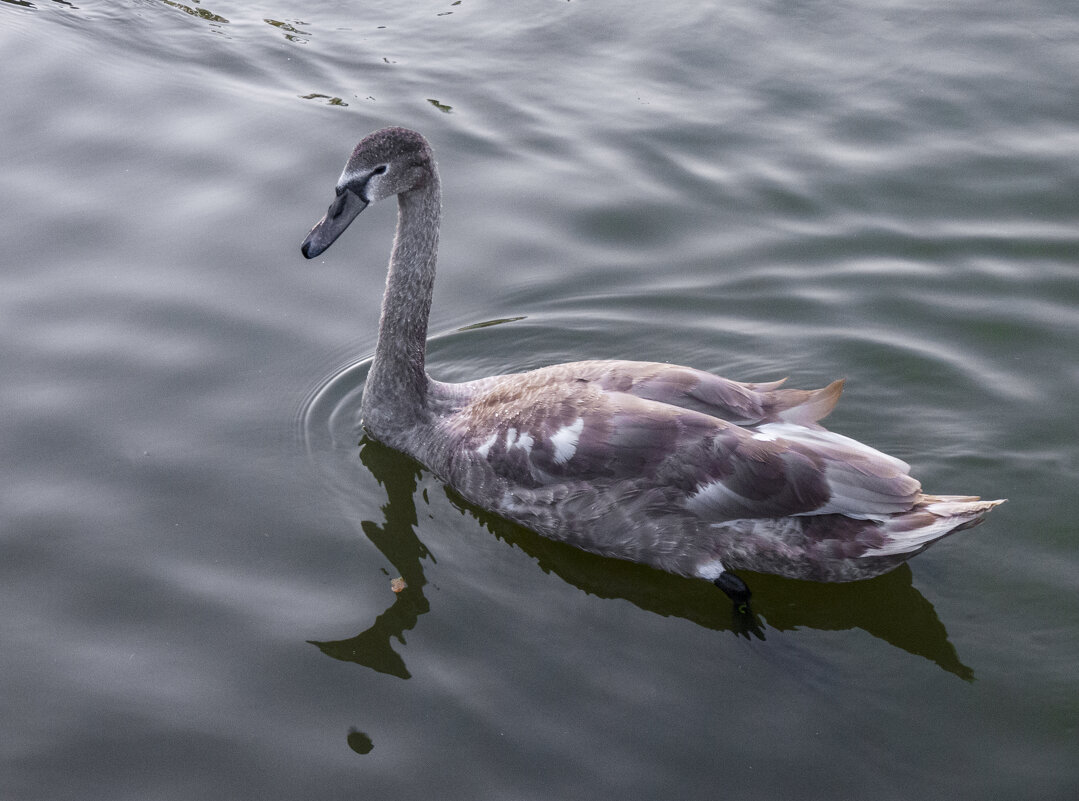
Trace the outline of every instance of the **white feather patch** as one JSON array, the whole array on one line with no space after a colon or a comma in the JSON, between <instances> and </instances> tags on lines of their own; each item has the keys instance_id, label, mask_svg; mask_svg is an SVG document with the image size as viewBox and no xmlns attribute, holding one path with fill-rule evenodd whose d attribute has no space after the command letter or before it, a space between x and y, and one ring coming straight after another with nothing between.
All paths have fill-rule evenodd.
<instances>
[{"instance_id":1,"label":"white feather patch","mask_svg":"<svg viewBox=\"0 0 1079 801\"><path fill-rule=\"evenodd\" d=\"M696 573L701 578L713 581L719 577L726 570L720 559L713 559L701 563L697 566Z\"/></svg>"},{"instance_id":2,"label":"white feather patch","mask_svg":"<svg viewBox=\"0 0 1079 801\"><path fill-rule=\"evenodd\" d=\"M743 506L752 506L753 502L744 496L731 490L720 479L706 484L698 485L694 494L687 499L686 504L687 508L700 514L706 514L709 509L725 505L723 501L730 499Z\"/></svg>"},{"instance_id":3,"label":"white feather patch","mask_svg":"<svg viewBox=\"0 0 1079 801\"><path fill-rule=\"evenodd\" d=\"M562 427L551 436L551 442L554 447L554 461L558 464L564 464L570 460L576 452L580 435L583 430L584 424L583 418L579 417L572 425Z\"/></svg>"},{"instance_id":4,"label":"white feather patch","mask_svg":"<svg viewBox=\"0 0 1079 801\"><path fill-rule=\"evenodd\" d=\"M495 443L497 439L497 432L491 434L482 444L475 449L477 454L482 458L486 458L490 449Z\"/></svg>"}]
</instances>

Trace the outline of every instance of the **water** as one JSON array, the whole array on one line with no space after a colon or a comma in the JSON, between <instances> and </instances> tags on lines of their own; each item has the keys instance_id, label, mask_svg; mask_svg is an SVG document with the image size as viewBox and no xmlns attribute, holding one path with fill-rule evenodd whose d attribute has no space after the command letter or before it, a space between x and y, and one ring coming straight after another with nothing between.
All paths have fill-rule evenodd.
<instances>
[{"instance_id":1,"label":"water","mask_svg":"<svg viewBox=\"0 0 1079 801\"><path fill-rule=\"evenodd\" d=\"M0 1L2 80L0 350L0 638L0 797L18 799L409 797L464 798L1073 798L1079 790L1079 556L1077 552L1079 255L1079 20L1068 2L664 4L570 2L381 4ZM666 359L753 381L789 375L797 387L849 379L830 426L908 460L929 490L1010 498L980 529L953 537L892 574L856 585L820 585L752 575L758 629L739 628L715 588L563 548L469 507L418 466L358 435L354 417L371 350L394 209L370 208L326 256L307 264L297 247L326 206L344 159L360 135L389 123L418 128L433 142L443 175L445 212L428 366L447 381L589 357Z\"/></svg>"}]
</instances>

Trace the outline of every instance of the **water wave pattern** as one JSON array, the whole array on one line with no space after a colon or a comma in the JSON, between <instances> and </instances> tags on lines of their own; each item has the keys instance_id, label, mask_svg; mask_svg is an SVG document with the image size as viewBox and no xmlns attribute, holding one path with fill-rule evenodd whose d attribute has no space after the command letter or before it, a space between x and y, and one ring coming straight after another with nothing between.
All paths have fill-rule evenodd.
<instances>
[{"instance_id":1,"label":"water wave pattern","mask_svg":"<svg viewBox=\"0 0 1079 801\"><path fill-rule=\"evenodd\" d=\"M4 52L0 306L0 641L0 796L15 798L273 798L421 796L487 798L764 797L1062 798L1074 796L1079 599L1076 534L1079 445L1072 400L1079 395L1079 159L1079 18L1068 0L924 2L640 2L433 0L408 4L215 0L0 0L0 52ZM928 487L1011 499L985 525L945 541L907 567L863 585L831 586L754 576L756 627L738 627L711 587L561 547L468 506L420 466L361 437L357 416L393 233L393 207L370 207L325 257L305 263L298 243L327 206L345 153L363 133L393 123L421 130L434 144L444 182L444 221L428 358L431 374L450 382L582 358L637 358L684 363L739 379L821 386L843 376L848 386L828 426L907 460Z\"/></svg>"}]
</instances>

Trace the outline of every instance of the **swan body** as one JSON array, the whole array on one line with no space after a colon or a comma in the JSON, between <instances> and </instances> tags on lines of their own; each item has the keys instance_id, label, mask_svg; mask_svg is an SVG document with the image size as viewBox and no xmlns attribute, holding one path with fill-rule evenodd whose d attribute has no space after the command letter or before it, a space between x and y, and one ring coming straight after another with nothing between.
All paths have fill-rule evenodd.
<instances>
[{"instance_id":1,"label":"swan body","mask_svg":"<svg viewBox=\"0 0 1079 801\"><path fill-rule=\"evenodd\" d=\"M431 149L422 135L400 127L372 132L356 146L336 186L336 199L302 244L302 254L309 259L321 254L369 203L396 196L399 210L376 348L360 411L367 434L419 460L468 500L545 535L602 555L645 563L672 573L711 580L737 601L747 601L750 591L730 570L745 569L819 581L850 581L886 573L949 533L977 524L1000 501L924 494L904 462L818 425L840 397L842 381L811 391L781 388L782 382L740 383L687 367L635 361L582 361L457 384L437 382L425 372L425 342L433 287L440 218L440 184Z\"/></svg>"}]
</instances>

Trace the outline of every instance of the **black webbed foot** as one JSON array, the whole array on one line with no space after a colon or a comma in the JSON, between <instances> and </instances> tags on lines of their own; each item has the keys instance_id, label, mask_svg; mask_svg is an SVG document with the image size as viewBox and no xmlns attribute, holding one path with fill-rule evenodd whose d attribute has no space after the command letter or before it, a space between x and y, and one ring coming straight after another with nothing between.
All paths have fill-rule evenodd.
<instances>
[{"instance_id":1,"label":"black webbed foot","mask_svg":"<svg viewBox=\"0 0 1079 801\"><path fill-rule=\"evenodd\" d=\"M712 582L721 590L730 597L739 611L743 612L747 611L751 593L745 582L729 571L724 571Z\"/></svg>"}]
</instances>

